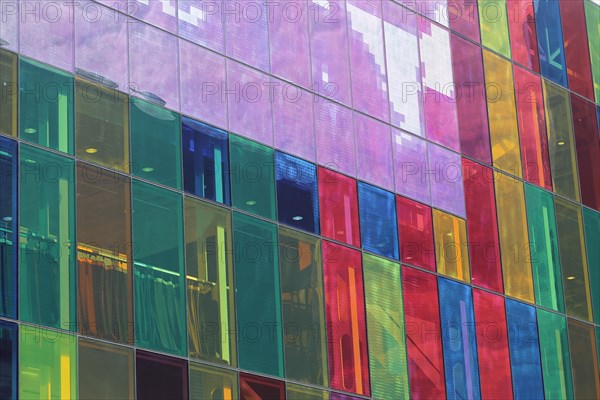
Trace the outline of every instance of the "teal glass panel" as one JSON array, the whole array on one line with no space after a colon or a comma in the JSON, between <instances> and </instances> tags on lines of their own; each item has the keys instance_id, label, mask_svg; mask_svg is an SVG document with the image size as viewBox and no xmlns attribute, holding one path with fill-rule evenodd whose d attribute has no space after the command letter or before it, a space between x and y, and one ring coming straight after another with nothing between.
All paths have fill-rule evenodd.
<instances>
[{"instance_id":1,"label":"teal glass panel","mask_svg":"<svg viewBox=\"0 0 600 400\"><path fill-rule=\"evenodd\" d=\"M182 195L135 180L132 183L133 213L132 227L133 231L135 340L138 346L183 356L187 354L187 341L185 303L183 220Z\"/></svg>"},{"instance_id":2,"label":"teal glass panel","mask_svg":"<svg viewBox=\"0 0 600 400\"><path fill-rule=\"evenodd\" d=\"M233 207L267 218L275 220L276 214L274 167L274 156L273 149L234 135L230 135L230 176L232 188L232 203Z\"/></svg>"},{"instance_id":3,"label":"teal glass panel","mask_svg":"<svg viewBox=\"0 0 600 400\"><path fill-rule=\"evenodd\" d=\"M0 302L0 316L17 319L17 287L18 283L17 262L17 245L18 239L17 216L18 200L17 186L18 182L17 165L17 142L0 137L0 261Z\"/></svg>"},{"instance_id":4,"label":"teal glass panel","mask_svg":"<svg viewBox=\"0 0 600 400\"><path fill-rule=\"evenodd\" d=\"M564 312L564 303L561 268L555 214L554 200L552 194L532 185L525 183L525 188L527 216L529 227L530 252L532 265L536 304L557 311Z\"/></svg>"},{"instance_id":5,"label":"teal glass panel","mask_svg":"<svg viewBox=\"0 0 600 400\"><path fill-rule=\"evenodd\" d=\"M75 180L74 161L64 157L22 144L20 154L20 227L19 231L20 261L20 318L25 321L50 327L72 330L76 330L76 257L75 234Z\"/></svg>"},{"instance_id":6,"label":"teal glass panel","mask_svg":"<svg viewBox=\"0 0 600 400\"><path fill-rule=\"evenodd\" d=\"M180 189L182 181L181 170L181 127L179 114L170 111L153 104L132 97L130 101L131 159L131 170L133 175L144 179L175 188Z\"/></svg>"},{"instance_id":7,"label":"teal glass panel","mask_svg":"<svg viewBox=\"0 0 600 400\"><path fill-rule=\"evenodd\" d=\"M598 242L600 235L600 213L584 207L583 210L583 216L585 236L585 241L587 252L587 260L592 299L594 322L600 325L600 246Z\"/></svg>"},{"instance_id":8,"label":"teal glass panel","mask_svg":"<svg viewBox=\"0 0 600 400\"><path fill-rule=\"evenodd\" d=\"M20 62L20 104L19 137L24 140L73 155L74 119L73 107L74 87L74 81L73 77L63 72L36 62L22 58Z\"/></svg>"},{"instance_id":9,"label":"teal glass panel","mask_svg":"<svg viewBox=\"0 0 600 400\"><path fill-rule=\"evenodd\" d=\"M233 216L234 237L234 256L238 337L239 368L265 374L283 377L283 341L281 325L281 310L276 225L235 212Z\"/></svg>"},{"instance_id":10,"label":"teal glass panel","mask_svg":"<svg viewBox=\"0 0 600 400\"><path fill-rule=\"evenodd\" d=\"M547 399L573 399L573 390L567 327L565 317L544 310L538 309L538 325L540 348L542 363L544 390Z\"/></svg>"}]
</instances>

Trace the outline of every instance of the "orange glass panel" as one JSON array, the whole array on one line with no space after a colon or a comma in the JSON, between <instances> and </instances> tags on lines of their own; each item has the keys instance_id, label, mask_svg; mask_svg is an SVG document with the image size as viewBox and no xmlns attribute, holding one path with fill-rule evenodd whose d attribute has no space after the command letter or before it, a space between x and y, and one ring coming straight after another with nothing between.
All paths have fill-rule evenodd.
<instances>
[{"instance_id":1,"label":"orange glass panel","mask_svg":"<svg viewBox=\"0 0 600 400\"><path fill-rule=\"evenodd\" d=\"M434 225L434 231L437 266L437 272L466 282L470 282L470 278L469 259L467 245L466 224L464 220L455 216L434 209L433 213Z\"/></svg>"}]
</instances>

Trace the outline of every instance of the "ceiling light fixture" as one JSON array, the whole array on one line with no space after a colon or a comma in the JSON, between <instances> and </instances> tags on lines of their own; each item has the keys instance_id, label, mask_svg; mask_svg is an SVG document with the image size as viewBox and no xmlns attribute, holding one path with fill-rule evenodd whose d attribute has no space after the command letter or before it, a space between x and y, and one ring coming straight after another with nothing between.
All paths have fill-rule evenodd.
<instances>
[{"instance_id":1,"label":"ceiling light fixture","mask_svg":"<svg viewBox=\"0 0 600 400\"><path fill-rule=\"evenodd\" d=\"M154 168L150 167L146 167L142 168L142 171L148 173L153 172L154 170Z\"/></svg>"},{"instance_id":2,"label":"ceiling light fixture","mask_svg":"<svg viewBox=\"0 0 600 400\"><path fill-rule=\"evenodd\" d=\"M85 152L89 154L94 154L98 152L98 149L94 148L93 148L89 147L91 148L87 148L86 147Z\"/></svg>"},{"instance_id":3,"label":"ceiling light fixture","mask_svg":"<svg viewBox=\"0 0 600 400\"><path fill-rule=\"evenodd\" d=\"M28 128L24 129L24 131L26 134L34 134L38 131L34 128Z\"/></svg>"},{"instance_id":4,"label":"ceiling light fixture","mask_svg":"<svg viewBox=\"0 0 600 400\"><path fill-rule=\"evenodd\" d=\"M559 141L558 140L557 145L561 146L565 145L565 141L561 141L563 140Z\"/></svg>"},{"instance_id":5,"label":"ceiling light fixture","mask_svg":"<svg viewBox=\"0 0 600 400\"><path fill-rule=\"evenodd\" d=\"M295 221L299 221L303 220L303 217L301 216L294 216L292 219Z\"/></svg>"},{"instance_id":6,"label":"ceiling light fixture","mask_svg":"<svg viewBox=\"0 0 600 400\"><path fill-rule=\"evenodd\" d=\"M256 205L256 201L252 200L248 200L247 202L246 200L246 205L251 206L252 206Z\"/></svg>"}]
</instances>

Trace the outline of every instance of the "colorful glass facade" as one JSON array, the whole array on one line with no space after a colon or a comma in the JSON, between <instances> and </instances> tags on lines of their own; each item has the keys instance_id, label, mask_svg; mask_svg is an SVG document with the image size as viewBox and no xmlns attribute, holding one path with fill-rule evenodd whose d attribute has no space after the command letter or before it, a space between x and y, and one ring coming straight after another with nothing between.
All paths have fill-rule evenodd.
<instances>
[{"instance_id":1,"label":"colorful glass facade","mask_svg":"<svg viewBox=\"0 0 600 400\"><path fill-rule=\"evenodd\" d=\"M591 0L290 0L277 2L176 0L91 0L64 2L1 0L0 9L0 399L8 399L454 399L600 399L600 4Z\"/></svg>"}]
</instances>

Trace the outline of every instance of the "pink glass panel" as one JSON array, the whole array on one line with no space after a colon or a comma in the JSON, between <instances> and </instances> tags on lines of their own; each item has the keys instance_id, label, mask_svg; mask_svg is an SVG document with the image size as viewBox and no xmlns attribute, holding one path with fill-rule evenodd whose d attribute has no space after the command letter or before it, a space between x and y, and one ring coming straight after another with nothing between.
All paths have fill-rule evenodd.
<instances>
[{"instance_id":1,"label":"pink glass panel","mask_svg":"<svg viewBox=\"0 0 600 400\"><path fill-rule=\"evenodd\" d=\"M536 27L533 0L507 0L508 20L510 36L512 56L514 61L536 72L540 72Z\"/></svg>"},{"instance_id":2,"label":"pink glass panel","mask_svg":"<svg viewBox=\"0 0 600 400\"><path fill-rule=\"evenodd\" d=\"M449 21L450 30L451 29L478 43L480 42L479 19L477 1L475 0L448 0L448 9L447 13Z\"/></svg>"},{"instance_id":3,"label":"pink glass panel","mask_svg":"<svg viewBox=\"0 0 600 400\"><path fill-rule=\"evenodd\" d=\"M392 132L394 154L395 176L395 191L400 194L417 200L421 202L429 204L431 200L429 176L427 173L428 169L427 150L427 142L421 138L401 131L394 128Z\"/></svg>"},{"instance_id":4,"label":"pink glass panel","mask_svg":"<svg viewBox=\"0 0 600 400\"><path fill-rule=\"evenodd\" d=\"M322 98L317 98L314 105L315 129L317 144L317 160L319 164L324 165L330 169L344 173L352 176L356 176L356 164L354 134L352 115L352 111L347 108Z\"/></svg>"},{"instance_id":5,"label":"pink glass panel","mask_svg":"<svg viewBox=\"0 0 600 400\"><path fill-rule=\"evenodd\" d=\"M443 210L465 218L465 211L461 159L460 155L442 147L432 144L428 145L428 171L431 187L432 205Z\"/></svg>"},{"instance_id":6,"label":"pink glass panel","mask_svg":"<svg viewBox=\"0 0 600 400\"><path fill-rule=\"evenodd\" d=\"M598 135L598 128L594 104L578 96L571 94L571 99L576 146L582 202L583 204L600 211L600 139Z\"/></svg>"},{"instance_id":7,"label":"pink glass panel","mask_svg":"<svg viewBox=\"0 0 600 400\"><path fill-rule=\"evenodd\" d=\"M226 53L228 56L266 72L269 72L269 57L268 38L267 15L267 7L264 2L241 0L230 0L218 2L224 23L225 29Z\"/></svg>"},{"instance_id":8,"label":"pink glass panel","mask_svg":"<svg viewBox=\"0 0 600 400\"><path fill-rule=\"evenodd\" d=\"M224 54L224 26L222 20L221 9L218 2L208 2L201 0L185 0L178 3L179 36L214 50L220 53Z\"/></svg>"},{"instance_id":9,"label":"pink glass panel","mask_svg":"<svg viewBox=\"0 0 600 400\"><path fill-rule=\"evenodd\" d=\"M387 189L394 190L394 172L392 160L391 141L390 130L389 126L376 120L367 117L361 114L354 113L354 123L357 151L358 177L368 182L373 183Z\"/></svg>"},{"instance_id":10,"label":"pink glass panel","mask_svg":"<svg viewBox=\"0 0 600 400\"><path fill-rule=\"evenodd\" d=\"M401 259L404 262L424 268L434 272L436 271L434 240L433 234L432 215L430 207L401 196L396 196L396 200Z\"/></svg>"}]
</instances>

